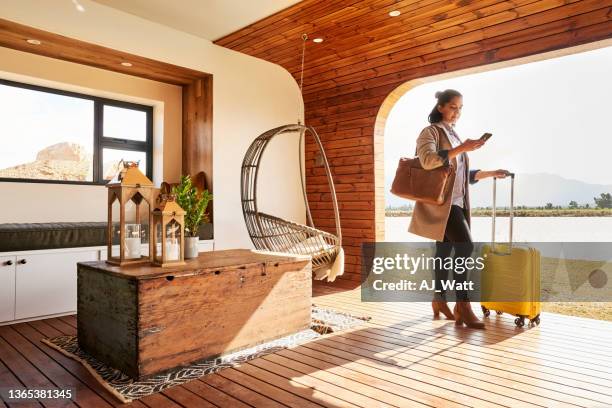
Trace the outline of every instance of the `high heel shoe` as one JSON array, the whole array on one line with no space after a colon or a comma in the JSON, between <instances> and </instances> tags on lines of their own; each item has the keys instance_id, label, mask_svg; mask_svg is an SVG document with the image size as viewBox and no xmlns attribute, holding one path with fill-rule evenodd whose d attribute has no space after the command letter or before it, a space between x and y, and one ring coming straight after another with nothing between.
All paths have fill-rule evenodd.
<instances>
[{"instance_id":1,"label":"high heel shoe","mask_svg":"<svg viewBox=\"0 0 612 408\"><path fill-rule=\"evenodd\" d=\"M461 326L463 324L470 328L481 329L485 329L484 323L480 321L473 311L470 305L470 302L456 302L454 309L455 323L457 326Z\"/></svg>"},{"instance_id":2,"label":"high heel shoe","mask_svg":"<svg viewBox=\"0 0 612 408\"><path fill-rule=\"evenodd\" d=\"M455 318L453 314L448 306L446 301L438 301L434 300L433 302L432 300L432 308L434 316L434 318L438 319L441 311L443 313L448 320L455 320Z\"/></svg>"}]
</instances>

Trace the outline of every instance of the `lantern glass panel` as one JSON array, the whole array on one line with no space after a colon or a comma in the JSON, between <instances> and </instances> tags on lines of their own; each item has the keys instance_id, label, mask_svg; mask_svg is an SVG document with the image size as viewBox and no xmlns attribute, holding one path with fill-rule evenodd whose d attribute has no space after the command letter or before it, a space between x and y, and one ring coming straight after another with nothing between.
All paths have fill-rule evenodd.
<instances>
[{"instance_id":1,"label":"lantern glass panel","mask_svg":"<svg viewBox=\"0 0 612 408\"><path fill-rule=\"evenodd\" d=\"M142 232L140 224L125 224L125 237L124 259L139 259L142 255Z\"/></svg>"},{"instance_id":2,"label":"lantern glass panel","mask_svg":"<svg viewBox=\"0 0 612 408\"><path fill-rule=\"evenodd\" d=\"M138 257L133 256L136 250L136 242L133 240L128 242L128 238L135 238L130 236L133 229L138 228L140 231L140 224L136 220L136 203L131 199L125 203L125 210L124 221L125 223L123 232L125 235L125 245L123 248L123 259L137 259ZM132 256L128 258L127 256L129 252ZM128 251L128 245L131 245L130 249ZM127 231L129 227L130 231ZM140 197L140 194L137 195Z\"/></svg>"},{"instance_id":3,"label":"lantern glass panel","mask_svg":"<svg viewBox=\"0 0 612 408\"><path fill-rule=\"evenodd\" d=\"M162 261L162 244L164 240L162 236L162 226L161 222L156 222L155 224L154 222L156 238L155 259L156 262L161 263Z\"/></svg>"},{"instance_id":4,"label":"lantern glass panel","mask_svg":"<svg viewBox=\"0 0 612 408\"><path fill-rule=\"evenodd\" d=\"M115 199L112 204L111 208L112 214L112 229L111 233L112 241L112 249L111 256L114 258L118 258L120 249L119 250L120 240L120 206L119 199Z\"/></svg>"},{"instance_id":5,"label":"lantern glass panel","mask_svg":"<svg viewBox=\"0 0 612 408\"><path fill-rule=\"evenodd\" d=\"M180 246L181 226L175 220L171 220L166 226L166 261L180 261Z\"/></svg>"},{"instance_id":6,"label":"lantern glass panel","mask_svg":"<svg viewBox=\"0 0 612 408\"><path fill-rule=\"evenodd\" d=\"M140 205L140 220L139 224L141 227L141 235L142 251L141 249L142 256L149 256L149 248L148 244L150 239L150 234L149 219L149 215L150 207L147 201L143 199Z\"/></svg>"}]
</instances>

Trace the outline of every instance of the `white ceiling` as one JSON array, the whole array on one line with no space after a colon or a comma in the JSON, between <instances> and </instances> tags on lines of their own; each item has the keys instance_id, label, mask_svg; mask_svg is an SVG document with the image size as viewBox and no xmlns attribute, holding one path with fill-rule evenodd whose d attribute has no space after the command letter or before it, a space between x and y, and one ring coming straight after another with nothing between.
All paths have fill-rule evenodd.
<instances>
[{"instance_id":1,"label":"white ceiling","mask_svg":"<svg viewBox=\"0 0 612 408\"><path fill-rule=\"evenodd\" d=\"M299 2L301 0L93 0L96 2L137 16L161 24L213 41L288 7Z\"/></svg>"}]
</instances>

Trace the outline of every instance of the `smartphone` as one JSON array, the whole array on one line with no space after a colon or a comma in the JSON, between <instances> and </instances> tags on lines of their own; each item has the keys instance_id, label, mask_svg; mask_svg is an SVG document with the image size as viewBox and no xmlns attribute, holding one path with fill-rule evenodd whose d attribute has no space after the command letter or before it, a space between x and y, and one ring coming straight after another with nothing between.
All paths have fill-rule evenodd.
<instances>
[{"instance_id":1,"label":"smartphone","mask_svg":"<svg viewBox=\"0 0 612 408\"><path fill-rule=\"evenodd\" d=\"M480 140L486 141L493 136L492 135L491 133L484 133L480 138Z\"/></svg>"}]
</instances>

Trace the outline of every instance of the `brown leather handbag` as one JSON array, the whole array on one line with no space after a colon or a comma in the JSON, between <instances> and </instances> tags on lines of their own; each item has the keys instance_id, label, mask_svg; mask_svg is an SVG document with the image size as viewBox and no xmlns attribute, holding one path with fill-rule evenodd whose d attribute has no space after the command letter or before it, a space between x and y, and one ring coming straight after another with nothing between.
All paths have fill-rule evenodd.
<instances>
[{"instance_id":1,"label":"brown leather handbag","mask_svg":"<svg viewBox=\"0 0 612 408\"><path fill-rule=\"evenodd\" d=\"M452 176L455 172L454 166L446 165L433 169L427 170L422 167L418 157L412 158L405 158L400 158L399 163L391 189L391 193L402 198L418 201L426 203L440 205L444 202L444 198L451 185Z\"/></svg>"}]
</instances>

